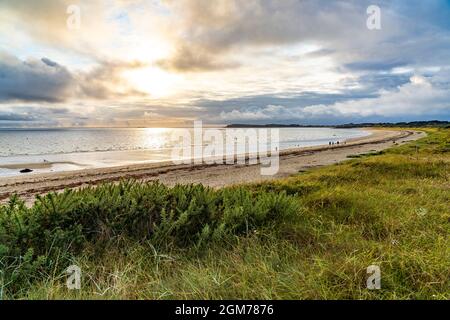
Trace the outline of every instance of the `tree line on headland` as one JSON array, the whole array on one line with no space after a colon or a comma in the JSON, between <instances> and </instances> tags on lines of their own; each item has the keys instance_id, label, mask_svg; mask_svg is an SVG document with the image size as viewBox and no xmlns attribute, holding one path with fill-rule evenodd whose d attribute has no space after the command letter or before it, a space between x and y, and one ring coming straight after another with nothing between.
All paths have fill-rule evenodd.
<instances>
[{"instance_id":1,"label":"tree line on headland","mask_svg":"<svg viewBox=\"0 0 450 320\"><path fill-rule=\"evenodd\" d=\"M266 124L262 125L252 124L232 124L225 126L228 128L313 128L322 127L345 128L350 128L373 127L409 127L413 128L422 127L437 127L450 128L450 121L430 120L432 121L424 121L402 122L392 123L388 122L378 123L352 123L337 125L313 125L291 124Z\"/></svg>"}]
</instances>

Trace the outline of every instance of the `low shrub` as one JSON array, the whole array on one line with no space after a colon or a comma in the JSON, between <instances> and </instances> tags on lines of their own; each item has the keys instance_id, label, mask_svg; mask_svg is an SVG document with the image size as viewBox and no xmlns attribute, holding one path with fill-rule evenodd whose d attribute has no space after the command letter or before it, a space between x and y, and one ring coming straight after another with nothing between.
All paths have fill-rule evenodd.
<instances>
[{"instance_id":1,"label":"low shrub","mask_svg":"<svg viewBox=\"0 0 450 320\"><path fill-rule=\"evenodd\" d=\"M74 191L68 190L59 194L51 193L43 197L38 197L32 208L27 208L18 197L11 197L9 204L0 207L0 264L4 284L6 280L10 285L25 281L21 275L25 272L28 278L37 272L47 272L57 267L56 262L67 261L83 251L87 245L97 248L96 256L104 248L111 245L118 246L122 240L129 240L140 243L149 242L156 247L201 247L207 244L220 241L225 243L231 241L234 237L247 234L257 229L283 222L292 217L298 212L296 201L284 192L278 193L256 192L240 187L217 190L199 185L180 185L170 188L157 182L141 183L130 181L124 181L117 184L106 184Z\"/></svg>"}]
</instances>

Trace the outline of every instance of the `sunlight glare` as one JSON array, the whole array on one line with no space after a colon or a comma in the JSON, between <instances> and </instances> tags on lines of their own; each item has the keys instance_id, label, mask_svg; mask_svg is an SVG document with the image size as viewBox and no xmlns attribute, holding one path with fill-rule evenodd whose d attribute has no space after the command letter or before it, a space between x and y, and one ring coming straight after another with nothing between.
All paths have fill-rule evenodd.
<instances>
[{"instance_id":1,"label":"sunlight glare","mask_svg":"<svg viewBox=\"0 0 450 320\"><path fill-rule=\"evenodd\" d=\"M147 93L151 96L155 98L167 97L175 93L176 87L180 80L180 76L172 74L158 68L154 67L146 67L144 68L126 71L124 74L125 79L135 88L140 91Z\"/></svg>"}]
</instances>

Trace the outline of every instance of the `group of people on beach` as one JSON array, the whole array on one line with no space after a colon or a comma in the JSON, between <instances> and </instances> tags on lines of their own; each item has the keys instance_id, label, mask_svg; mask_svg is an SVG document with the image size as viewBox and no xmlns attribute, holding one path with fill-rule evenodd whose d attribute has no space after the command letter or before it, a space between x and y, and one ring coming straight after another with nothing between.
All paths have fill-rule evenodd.
<instances>
[{"instance_id":1,"label":"group of people on beach","mask_svg":"<svg viewBox=\"0 0 450 320\"><path fill-rule=\"evenodd\" d=\"M343 143L342 143L339 141L333 142L335 141L330 141L329 144L329 146L340 145L341 144L346 144L345 140Z\"/></svg>"}]
</instances>

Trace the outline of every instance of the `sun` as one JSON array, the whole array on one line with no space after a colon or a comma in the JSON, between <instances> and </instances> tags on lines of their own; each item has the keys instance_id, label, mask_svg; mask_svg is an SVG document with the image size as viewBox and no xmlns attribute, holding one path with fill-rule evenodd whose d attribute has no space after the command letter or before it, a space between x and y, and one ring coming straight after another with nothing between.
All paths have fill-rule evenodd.
<instances>
[{"instance_id":1,"label":"sun","mask_svg":"<svg viewBox=\"0 0 450 320\"><path fill-rule=\"evenodd\" d=\"M177 90L177 86L181 80L179 75L172 74L165 71L159 68L155 67L144 67L144 68L129 70L124 72L123 76L129 83L132 87L140 91L147 93L152 97L157 98L161 98L170 96L175 94Z\"/></svg>"}]
</instances>

